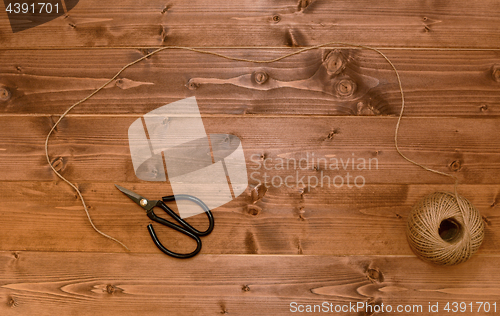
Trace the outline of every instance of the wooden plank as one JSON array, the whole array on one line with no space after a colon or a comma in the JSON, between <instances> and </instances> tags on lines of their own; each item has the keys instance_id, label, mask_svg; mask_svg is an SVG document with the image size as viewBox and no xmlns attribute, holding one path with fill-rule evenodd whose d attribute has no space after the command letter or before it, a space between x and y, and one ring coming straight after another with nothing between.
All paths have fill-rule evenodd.
<instances>
[{"instance_id":1,"label":"wooden plank","mask_svg":"<svg viewBox=\"0 0 500 316\"><path fill-rule=\"evenodd\" d=\"M108 314L140 315L249 315L289 315L291 303L344 305L352 303L423 306L404 314L427 315L443 314L446 302L472 303L474 309L463 314L486 315L498 313L500 235L496 226L500 218L499 152L500 6L493 0L474 0L466 2L378 1L320 1L274 0L270 2L185 0L136 2L125 0L117 4L91 0L79 3L69 14L34 29L12 34L7 19L0 19L0 131L4 141L0 147L0 292L0 315ZM145 226L151 221L112 185L117 183L153 198L172 193L168 184L139 181L133 172L126 133L131 122L159 106L196 95L208 133L233 133L243 141L250 181L248 189L233 201L214 210L216 225L214 233L204 238L202 254L185 262L167 257L153 245ZM457 175L462 183L458 190L478 208L485 222L486 238L478 253L460 267L435 267L416 258L406 242L405 225L411 206L428 193L453 190L450 179L428 173L404 161L394 150L393 135L401 98L391 69L381 57L371 51L332 48L312 51L271 64L236 62L185 51L165 51L124 72L116 82L80 107L58 127L50 146L53 165L81 188L96 226L130 246L131 253L94 232L74 191L51 173L42 151L46 133L58 116L71 104L89 94L124 65L151 51L149 47L178 45L208 47L214 52L245 58L268 59L308 46L346 38L353 42L382 48L401 73L407 106L400 136L401 149L414 159L436 169ZM167 246L181 252L194 246L192 241L159 226L158 235ZM311 185L298 179L349 179L364 179L363 186ZM362 170L348 163L358 157L377 164ZM280 161L307 161L306 167L278 168ZM342 159L338 170L319 162L317 158ZM495 303L496 311L477 310L479 301ZM188 219L198 228L206 224L206 218L202 215ZM297 175L286 185L274 181ZM439 303L439 312L430 313L430 304ZM371 315L358 311L337 313L345 315ZM346 68L336 74L340 62ZM263 180L271 187L257 186Z\"/></svg>"},{"instance_id":2,"label":"wooden plank","mask_svg":"<svg viewBox=\"0 0 500 316\"><path fill-rule=\"evenodd\" d=\"M74 114L142 114L162 105L190 96L196 96L202 114L247 115L395 115L399 113L401 98L394 72L382 57L371 51L348 49L321 49L300 54L275 63L263 64L231 61L219 57L177 50L164 51L126 70L119 79L88 101L75 109ZM53 51L11 50L0 52L0 88L3 96L0 101L4 114L59 114L103 84L125 65L145 55L138 50L57 50ZM492 51L397 51L385 51L400 72L406 99L406 116L460 116L495 117L499 115L500 96L499 92L500 72L500 53ZM240 58L267 60L295 51L290 49L218 49L210 51ZM255 81L255 73L266 73L268 80L260 84ZM351 93L342 90L342 82L353 83L354 88Z\"/></svg>"},{"instance_id":3,"label":"wooden plank","mask_svg":"<svg viewBox=\"0 0 500 316\"><path fill-rule=\"evenodd\" d=\"M238 136L242 141L251 183L268 182L276 175L284 179L288 176L313 177L329 176L332 183L334 177L361 176L370 184L381 183L437 184L450 183L450 179L424 170L407 162L397 154L394 144L395 117L251 117L224 117L210 116L203 119L207 133L228 133ZM500 127L497 119L413 118L404 118L400 131L400 147L409 157L431 168L455 174L463 184L497 184L500 173L499 157L500 149L498 137ZM51 159L64 176L74 181L137 181L132 165L127 134L129 125L140 116L71 116L63 121L51 140L50 149ZM0 152L1 180L57 180L47 163L44 151L45 136L55 119L46 117L5 116L0 118L4 140ZM263 178L267 174L270 178Z\"/></svg>"},{"instance_id":4,"label":"wooden plank","mask_svg":"<svg viewBox=\"0 0 500 316\"><path fill-rule=\"evenodd\" d=\"M500 13L500 7L495 0L481 0L454 2L423 2L416 0L402 2L397 0L379 1L311 1L277 0L259 3L249 0L234 2L223 1L183 0L138 2L130 0L122 1L118 4L94 0L81 2L67 14L41 26L13 34L7 19L0 20L0 42L3 48L68 47L108 47L173 45L196 46L303 46L339 40L375 46L406 47L441 47L498 48L500 37L498 32Z\"/></svg>"},{"instance_id":5,"label":"wooden plank","mask_svg":"<svg viewBox=\"0 0 500 316\"><path fill-rule=\"evenodd\" d=\"M160 255L141 255L85 253L2 252L0 270L0 309L3 316L24 314L51 315L55 313L76 315L102 313L109 315L155 315L159 313L173 315L217 315L221 314L242 315L254 314L265 315L289 315L296 305L321 305L325 301L327 306L371 303L380 307L389 305L395 309L400 305L419 309L405 314L416 315L436 315L429 311L429 304L437 305L442 314L447 302L472 302L473 315L493 315L498 313L498 284L500 277L497 267L500 262L498 257L476 257L464 264L449 268L432 266L413 257L362 256L358 257L308 256L221 256L203 255L184 261L177 260ZM370 315L362 308L338 313L344 315ZM478 309L477 301L489 302L491 309L489 313ZM309 314L316 315L325 314L317 311ZM496 302L497 313L491 306Z\"/></svg>"},{"instance_id":6,"label":"wooden plank","mask_svg":"<svg viewBox=\"0 0 500 316\"><path fill-rule=\"evenodd\" d=\"M405 230L407 215L414 204L428 194L438 191L452 191L453 185L368 185L361 188L338 188L318 187L309 191L293 187L271 187L261 192L261 199L256 199L251 187L230 203L213 210L216 224L212 234L203 238L203 254L303 254L348 256L353 255L413 255L406 241ZM0 250L67 251L92 251L125 252L121 246L99 235L91 228L82 206L69 186L61 182L0 182L2 201L0 209L0 234ZM133 203L114 187L114 182L95 183L79 182L79 186L90 209L90 213L97 227L126 244L133 253L160 253L151 240L146 228L150 221L142 209ZM485 220L486 236L478 254L499 255L500 234L497 227L499 221L500 185L461 185L458 190L476 206ZM165 245L180 252L194 247L194 241L173 231L154 224L161 239ZM117 183L153 199L172 193L168 184L151 183ZM196 227L205 227L207 220L203 214L187 219Z\"/></svg>"}]
</instances>

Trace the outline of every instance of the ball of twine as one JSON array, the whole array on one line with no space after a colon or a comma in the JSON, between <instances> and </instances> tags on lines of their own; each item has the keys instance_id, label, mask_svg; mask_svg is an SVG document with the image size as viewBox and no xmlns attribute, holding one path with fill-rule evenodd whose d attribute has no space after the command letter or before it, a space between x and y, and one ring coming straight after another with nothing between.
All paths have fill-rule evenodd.
<instances>
[{"instance_id":1,"label":"ball of twine","mask_svg":"<svg viewBox=\"0 0 500 316\"><path fill-rule=\"evenodd\" d=\"M481 216L475 207L466 199L457 194L445 192L436 192L425 197L414 206L409 216L406 231L409 244L415 254L423 259L439 265L455 265L466 261L479 249L484 237L484 225Z\"/></svg>"}]
</instances>

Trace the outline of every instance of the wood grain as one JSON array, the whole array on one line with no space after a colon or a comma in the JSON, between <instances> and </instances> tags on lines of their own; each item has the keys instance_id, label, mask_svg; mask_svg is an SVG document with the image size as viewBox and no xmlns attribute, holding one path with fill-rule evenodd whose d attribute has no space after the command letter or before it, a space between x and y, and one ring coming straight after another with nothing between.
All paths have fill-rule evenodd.
<instances>
[{"instance_id":1,"label":"wood grain","mask_svg":"<svg viewBox=\"0 0 500 316\"><path fill-rule=\"evenodd\" d=\"M64 16L38 27L24 31L21 36L12 33L8 20L4 18L0 21L0 42L4 48L79 47L106 47L178 45L189 46L306 46L338 40L377 46L404 47L436 47L497 48L500 41L497 22L500 17L500 5L494 0L480 0L453 2L431 1L424 2L416 0L402 2L397 0L383 1L316 1L276 0L261 3L249 0L233 2L222 1L184 0L136 2L131 0L121 1L120 5L94 0L80 2L74 9Z\"/></svg>"},{"instance_id":2,"label":"wood grain","mask_svg":"<svg viewBox=\"0 0 500 316\"><path fill-rule=\"evenodd\" d=\"M127 315L157 315L158 311L171 315L218 315L222 314L241 315L257 314L266 315L282 315L290 313L290 303L320 305L324 302L335 305L365 303L391 305L395 310L399 304L422 305L422 312L408 313L415 315L436 315L428 311L429 302L439 304L441 312L448 301L488 301L492 303L498 300L498 257L475 257L465 264L450 268L443 268L432 266L412 257L359 256L347 257L300 256L222 256L202 255L184 262L160 255L145 255L84 253L2 252L0 259L0 272L4 276L0 282L0 310L3 315L35 314L40 315L51 315L55 313L78 315L101 313ZM366 315L361 311L347 312L342 315ZM496 313L478 312L474 310L473 315L492 315Z\"/></svg>"},{"instance_id":3,"label":"wood grain","mask_svg":"<svg viewBox=\"0 0 500 316\"><path fill-rule=\"evenodd\" d=\"M363 176L368 184L381 183L437 184L450 183L451 179L431 173L409 163L398 155L394 146L395 117L274 117L208 116L203 119L207 133L228 133L238 136L242 142L246 158L249 178L253 184L271 181L264 178L266 174L272 177L279 176L283 179L291 175L318 177L329 176L332 183L335 176ZM445 118L405 118L402 122L399 141L402 150L411 158L432 168L457 175L462 183L477 184L496 184L500 175L499 162L500 149L498 137L500 127L496 119L476 118L463 119ZM137 181L132 165L127 134L129 125L140 116L72 116L62 121L52 139L49 148L52 162L65 177L74 181ZM57 179L48 165L44 153L45 136L55 118L32 116L5 116L0 118L4 139L0 152L1 180L27 180L44 181ZM366 162L360 171L359 160ZM282 161L292 161L280 168ZM373 160L370 168L368 161ZM276 126L281 128L276 133ZM299 166L301 160L305 161Z\"/></svg>"},{"instance_id":4,"label":"wood grain","mask_svg":"<svg viewBox=\"0 0 500 316\"><path fill-rule=\"evenodd\" d=\"M142 114L162 105L190 96L196 96L202 114L246 115L399 115L401 98L395 75L387 62L375 52L351 49L322 49L303 53L272 64L256 64L232 61L199 53L174 50L164 51L128 69L103 91L73 111L78 114L107 114L111 115ZM1 114L59 114L103 84L125 65L143 56L144 52L130 49L106 50L16 50L0 51L0 89L5 95L0 101ZM385 51L400 73L407 105L405 116L458 116L497 117L500 112L499 79L493 74L500 64L500 52L492 51ZM295 51L295 49L214 49L210 51L240 58L269 60ZM352 94L341 94L338 84L350 79L356 86ZM255 81L255 74L266 73L268 80L260 84ZM342 67L337 75L335 69L330 61L339 58Z\"/></svg>"},{"instance_id":5,"label":"wood grain","mask_svg":"<svg viewBox=\"0 0 500 316\"><path fill-rule=\"evenodd\" d=\"M453 191L453 185L369 185L359 188L316 188L309 191L295 187L269 188L261 192L259 199L252 191L264 189L251 187L232 202L213 210L216 224L212 234L203 238L203 254L303 254L348 256L353 255L413 255L406 241L405 228L407 215L414 204L428 194L438 191ZM0 182L3 201L0 207L0 226L7 228L0 231L0 250L15 250L125 252L120 246L94 232L90 225L79 200L66 184L59 182L26 182ZM133 253L160 253L151 240L146 228L149 220L142 209L133 203L114 187L114 183L79 182L78 186L84 195L94 222L100 229L125 243ZM461 185L458 190L477 207L485 220L486 234L485 241L477 254L498 255L500 242L499 224L500 186L496 185ZM194 241L173 231L154 224L162 241L171 248L181 252L194 247ZM151 198L157 198L172 193L169 186L151 182L135 183L117 183ZM187 219L197 227L205 227L207 220L203 214Z\"/></svg>"},{"instance_id":6,"label":"wood grain","mask_svg":"<svg viewBox=\"0 0 500 316\"><path fill-rule=\"evenodd\" d=\"M290 315L290 303L323 304L422 305L422 311L405 313L411 315L443 315L446 302L486 302L499 304L500 215L500 124L500 4L493 0L449 1L286 0L258 1L154 0L113 2L85 0L64 16L38 27L13 34L5 14L0 20L0 240L0 315L251 315ZM186 261L167 257L154 246L145 227L150 221L142 211L114 187L115 182L154 199L172 193L169 184L139 181L133 171L127 139L127 128L136 119L157 107L195 95L208 133L232 133L242 140L251 185L238 198L214 210L216 225L213 234L203 238L202 254ZM111 78L121 67L153 51L153 47L194 46L233 57L262 60L275 58L305 47L334 41L349 42L381 48L400 72L407 105L400 132L400 147L407 156L432 168L456 175L460 181L459 192L478 208L486 226L486 236L480 251L464 264L454 267L437 267L417 259L408 246L405 234L406 217L414 204L430 192L454 190L451 179L425 171L404 161L394 149L394 130L401 103L396 78L387 62L373 51L333 46L311 51L270 64L240 62L174 49L151 57L129 69L103 91L77 108L57 128L50 143L51 164L81 189L97 227L128 245L130 252L94 232L75 193L51 172L44 156L44 137L62 112ZM192 240L158 226L159 238L171 249L182 252L193 247ZM347 177L365 179L365 186L308 185L299 179ZM376 160L377 166L361 171L345 161L356 158ZM303 167L279 168L280 159L309 162ZM337 171L311 157L342 160ZM197 228L206 225L206 216L188 218ZM296 175L286 186L272 181ZM429 313L428 304L439 303L439 313ZM373 315L361 311L338 313L344 315ZM474 308L470 315L494 315Z\"/></svg>"}]
</instances>

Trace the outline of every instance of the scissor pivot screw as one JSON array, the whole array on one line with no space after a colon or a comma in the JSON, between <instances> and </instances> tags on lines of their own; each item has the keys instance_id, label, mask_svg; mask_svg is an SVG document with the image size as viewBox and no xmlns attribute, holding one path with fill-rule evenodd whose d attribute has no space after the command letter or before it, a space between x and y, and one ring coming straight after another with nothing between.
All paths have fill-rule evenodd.
<instances>
[{"instance_id":1,"label":"scissor pivot screw","mask_svg":"<svg viewBox=\"0 0 500 316\"><path fill-rule=\"evenodd\" d=\"M140 205L144 207L148 204L148 200L146 199L141 199L140 201Z\"/></svg>"}]
</instances>

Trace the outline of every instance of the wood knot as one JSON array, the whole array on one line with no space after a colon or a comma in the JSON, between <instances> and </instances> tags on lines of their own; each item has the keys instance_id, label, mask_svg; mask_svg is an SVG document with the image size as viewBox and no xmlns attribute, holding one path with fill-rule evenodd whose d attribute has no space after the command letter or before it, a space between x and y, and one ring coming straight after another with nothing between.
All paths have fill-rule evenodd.
<instances>
[{"instance_id":1,"label":"wood knot","mask_svg":"<svg viewBox=\"0 0 500 316\"><path fill-rule=\"evenodd\" d=\"M374 108L371 104L361 101L357 103L356 108L356 114L359 115L379 115L380 113L380 111Z\"/></svg>"},{"instance_id":2,"label":"wood knot","mask_svg":"<svg viewBox=\"0 0 500 316\"><path fill-rule=\"evenodd\" d=\"M16 307L18 305L16 301L13 297L9 297L7 303L8 306L12 308L12 307Z\"/></svg>"},{"instance_id":3,"label":"wood knot","mask_svg":"<svg viewBox=\"0 0 500 316\"><path fill-rule=\"evenodd\" d=\"M146 56L153 52L154 51L153 49L141 48L137 50L143 55ZM145 58L147 59L152 58L150 57L152 56L148 56L148 57Z\"/></svg>"},{"instance_id":4,"label":"wood knot","mask_svg":"<svg viewBox=\"0 0 500 316\"><path fill-rule=\"evenodd\" d=\"M61 157L54 159L51 163L52 167L58 172L60 172L64 167L64 161L62 157Z\"/></svg>"},{"instance_id":5,"label":"wood knot","mask_svg":"<svg viewBox=\"0 0 500 316\"><path fill-rule=\"evenodd\" d=\"M339 129L335 129L333 130L327 135L327 139L331 139L330 140L334 138L336 136L334 135L340 134L340 133Z\"/></svg>"},{"instance_id":6,"label":"wood knot","mask_svg":"<svg viewBox=\"0 0 500 316\"><path fill-rule=\"evenodd\" d=\"M274 16L273 14L272 20L273 22L278 23L281 21L281 16L277 14L275 14Z\"/></svg>"},{"instance_id":7,"label":"wood knot","mask_svg":"<svg viewBox=\"0 0 500 316\"><path fill-rule=\"evenodd\" d=\"M337 92L340 96L345 97L351 96L353 95L355 91L357 86L355 82L353 80L349 79L342 79L337 82L335 87Z\"/></svg>"},{"instance_id":8,"label":"wood knot","mask_svg":"<svg viewBox=\"0 0 500 316\"><path fill-rule=\"evenodd\" d=\"M169 4L165 6L161 12L161 14L165 14L171 7L171 5Z\"/></svg>"},{"instance_id":9,"label":"wood knot","mask_svg":"<svg viewBox=\"0 0 500 316\"><path fill-rule=\"evenodd\" d=\"M499 205L500 203L500 196L497 196L493 201L491 205L489 206L491 207L495 207Z\"/></svg>"},{"instance_id":10,"label":"wood knot","mask_svg":"<svg viewBox=\"0 0 500 316\"><path fill-rule=\"evenodd\" d=\"M324 64L326 68L328 74L332 76L335 76L339 74L345 69L346 65L345 59L341 52L337 50L334 50L327 55L324 61Z\"/></svg>"},{"instance_id":11,"label":"wood knot","mask_svg":"<svg viewBox=\"0 0 500 316\"><path fill-rule=\"evenodd\" d=\"M298 3L298 11L303 11L311 4L312 0L299 0Z\"/></svg>"},{"instance_id":12,"label":"wood knot","mask_svg":"<svg viewBox=\"0 0 500 316\"><path fill-rule=\"evenodd\" d=\"M497 64L492 67L492 77L494 81L499 82L500 82L500 65Z\"/></svg>"},{"instance_id":13,"label":"wood knot","mask_svg":"<svg viewBox=\"0 0 500 316\"><path fill-rule=\"evenodd\" d=\"M247 292L251 291L250 290L250 287L247 285L243 285L242 287L242 291Z\"/></svg>"},{"instance_id":14,"label":"wood knot","mask_svg":"<svg viewBox=\"0 0 500 316\"><path fill-rule=\"evenodd\" d=\"M307 219L304 217L305 211L304 206L300 206L299 209L298 213L298 217L300 221L304 221Z\"/></svg>"},{"instance_id":15,"label":"wood knot","mask_svg":"<svg viewBox=\"0 0 500 316\"><path fill-rule=\"evenodd\" d=\"M194 79L190 79L187 84L186 86L191 90L195 90L199 87L199 83L197 83Z\"/></svg>"},{"instance_id":16,"label":"wood knot","mask_svg":"<svg viewBox=\"0 0 500 316\"><path fill-rule=\"evenodd\" d=\"M247 206L247 214L251 215L252 216L258 216L262 210L260 207L252 204Z\"/></svg>"},{"instance_id":17,"label":"wood knot","mask_svg":"<svg viewBox=\"0 0 500 316\"><path fill-rule=\"evenodd\" d=\"M2 102L8 101L11 97L11 92L5 87L0 87L0 101L4 101Z\"/></svg>"},{"instance_id":18,"label":"wood knot","mask_svg":"<svg viewBox=\"0 0 500 316\"><path fill-rule=\"evenodd\" d=\"M228 310L227 310L224 302L220 302L219 305L220 303L220 307L221 309L220 314L228 314Z\"/></svg>"},{"instance_id":19,"label":"wood knot","mask_svg":"<svg viewBox=\"0 0 500 316\"><path fill-rule=\"evenodd\" d=\"M369 280L374 283L381 283L385 280L381 271L375 268L370 268L366 270L366 275Z\"/></svg>"},{"instance_id":20,"label":"wood knot","mask_svg":"<svg viewBox=\"0 0 500 316\"><path fill-rule=\"evenodd\" d=\"M486 104L482 104L479 109L480 109L480 112L484 112L488 111L488 105Z\"/></svg>"},{"instance_id":21,"label":"wood knot","mask_svg":"<svg viewBox=\"0 0 500 316\"><path fill-rule=\"evenodd\" d=\"M456 160L452 162L449 166L450 170L456 172L460 170L462 166L461 167L461 162L460 160Z\"/></svg>"},{"instance_id":22,"label":"wood knot","mask_svg":"<svg viewBox=\"0 0 500 316\"><path fill-rule=\"evenodd\" d=\"M106 291L108 294L112 294L115 293L116 289L113 285L109 284L106 287Z\"/></svg>"},{"instance_id":23,"label":"wood knot","mask_svg":"<svg viewBox=\"0 0 500 316\"><path fill-rule=\"evenodd\" d=\"M162 42L165 42L167 40L168 34L168 28L166 26L160 25L159 28L159 35L161 36L162 40Z\"/></svg>"},{"instance_id":24,"label":"wood knot","mask_svg":"<svg viewBox=\"0 0 500 316\"><path fill-rule=\"evenodd\" d=\"M19 259L19 253L17 252L13 252L13 255L14 259L17 259L15 260Z\"/></svg>"},{"instance_id":25,"label":"wood knot","mask_svg":"<svg viewBox=\"0 0 500 316\"><path fill-rule=\"evenodd\" d=\"M296 245L297 249L297 254L301 255L303 254L303 250L300 239L297 239Z\"/></svg>"},{"instance_id":26,"label":"wood knot","mask_svg":"<svg viewBox=\"0 0 500 316\"><path fill-rule=\"evenodd\" d=\"M254 74L254 81L258 84L264 84L268 79L269 78L267 73L263 71L259 71L255 73Z\"/></svg>"},{"instance_id":27,"label":"wood knot","mask_svg":"<svg viewBox=\"0 0 500 316\"><path fill-rule=\"evenodd\" d=\"M306 193L307 193L304 187L300 187L302 188L298 188L298 190L297 190L301 197L301 199L303 199L303 195Z\"/></svg>"},{"instance_id":28,"label":"wood knot","mask_svg":"<svg viewBox=\"0 0 500 316\"><path fill-rule=\"evenodd\" d=\"M491 221L485 216L483 214L482 218L485 224L487 225L491 225Z\"/></svg>"},{"instance_id":29,"label":"wood knot","mask_svg":"<svg viewBox=\"0 0 500 316\"><path fill-rule=\"evenodd\" d=\"M294 30L289 28L286 32L285 35L285 45L289 46L290 47L297 47L302 45L299 43L299 39L302 39L303 42L303 37L298 30Z\"/></svg>"},{"instance_id":30,"label":"wood knot","mask_svg":"<svg viewBox=\"0 0 500 316\"><path fill-rule=\"evenodd\" d=\"M254 204L261 200L265 195L267 191L267 187L264 185L260 184L256 186L251 190L251 195L252 203Z\"/></svg>"}]
</instances>

